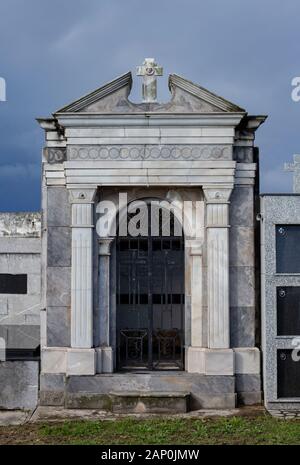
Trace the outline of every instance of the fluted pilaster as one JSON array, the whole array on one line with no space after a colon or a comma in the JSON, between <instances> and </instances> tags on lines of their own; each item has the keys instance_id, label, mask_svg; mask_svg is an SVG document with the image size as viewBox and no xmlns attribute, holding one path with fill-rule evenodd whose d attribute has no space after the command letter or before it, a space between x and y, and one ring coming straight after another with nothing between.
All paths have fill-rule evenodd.
<instances>
[{"instance_id":1,"label":"fluted pilaster","mask_svg":"<svg viewBox=\"0 0 300 465\"><path fill-rule=\"evenodd\" d=\"M230 342L229 297L229 230L228 218L229 200L232 189L232 186L224 188L203 188L206 199L206 217L207 239L207 280L208 324L208 346L212 349L224 349L229 348Z\"/></svg>"},{"instance_id":2,"label":"fluted pilaster","mask_svg":"<svg viewBox=\"0 0 300 465\"><path fill-rule=\"evenodd\" d=\"M93 244L93 202L95 194L95 189L70 189L70 200L72 204L72 261L71 284L71 347L78 348L91 348L93 345Z\"/></svg>"}]
</instances>

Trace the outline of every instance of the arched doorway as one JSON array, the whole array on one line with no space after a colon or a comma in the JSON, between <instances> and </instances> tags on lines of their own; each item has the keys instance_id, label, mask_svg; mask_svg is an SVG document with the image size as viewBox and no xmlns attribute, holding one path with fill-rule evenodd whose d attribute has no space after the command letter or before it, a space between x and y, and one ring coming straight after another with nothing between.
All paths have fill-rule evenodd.
<instances>
[{"instance_id":1,"label":"arched doorway","mask_svg":"<svg viewBox=\"0 0 300 465\"><path fill-rule=\"evenodd\" d=\"M148 201L148 235L133 237L129 235L125 236L118 235L116 243L117 263L117 359L118 369L125 370L135 369L154 370L183 370L184 350L184 239L182 230L180 225L181 234L178 236L178 222L173 213L169 211L170 227L169 235L164 236L162 225L162 209L159 213L159 229L153 236L151 209ZM126 220L130 222L130 214Z\"/></svg>"}]
</instances>

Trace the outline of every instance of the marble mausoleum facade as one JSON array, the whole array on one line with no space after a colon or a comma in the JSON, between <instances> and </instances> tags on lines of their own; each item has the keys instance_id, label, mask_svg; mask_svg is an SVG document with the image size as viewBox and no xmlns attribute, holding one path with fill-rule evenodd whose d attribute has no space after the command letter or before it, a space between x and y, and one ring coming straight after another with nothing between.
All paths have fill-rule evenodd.
<instances>
[{"instance_id":1,"label":"marble mausoleum facade","mask_svg":"<svg viewBox=\"0 0 300 465\"><path fill-rule=\"evenodd\" d=\"M103 406L112 392L151 389L162 392L174 390L191 393L193 407L234 407L237 396L242 403L258 402L261 398L260 352L257 347L256 320L257 284L255 251L258 151L254 145L255 132L264 120L265 116L249 116L246 111L197 85L177 75L169 75L170 102L163 104L153 101L136 104L129 100L132 78L131 73L127 73L84 97L55 112L52 117L38 120L45 132L46 144L43 155L42 211L43 215L42 244L41 381L41 404L53 404ZM184 284L182 303L181 348L183 359L181 367L151 365L149 372L147 365L133 369L127 361L125 373L121 371L118 359L122 350L132 351L129 338L136 349L148 323L142 321L122 346L118 332L132 328L132 322L119 328L116 320L120 311L131 305L124 294L118 296L116 269L121 258L116 238L100 237L96 230L98 201L114 200L121 193L127 193L128 202L152 198L169 201L174 197L184 201L201 203L201 219L197 238L186 236L181 271ZM160 327L161 331L174 329L171 323L166 328ZM171 311L160 306L160 311Z\"/></svg>"},{"instance_id":2,"label":"marble mausoleum facade","mask_svg":"<svg viewBox=\"0 0 300 465\"><path fill-rule=\"evenodd\" d=\"M142 104L130 101L132 76L129 72L38 121L46 136L42 159L41 291L40 334L41 360L39 402L43 405L63 405L69 408L121 408L124 398L149 396L159 397L168 403L172 395L179 403L189 397L189 408L232 408L239 404L253 404L262 402L259 299L260 295L259 224L256 218L259 211L259 153L254 141L256 131L267 117L261 115L250 115L242 108L176 74L169 75L170 100L166 103L156 102L156 77L163 72L153 61L147 61L137 72L144 78ZM142 202L148 205L153 201L180 206L188 204L192 212L197 212L196 227L189 229L173 211L170 238L164 238L159 230L155 237L125 235L117 228L102 236L99 221L104 213L103 206L117 203L119 207L110 219L112 224L122 217L127 223L132 206ZM177 222L182 231L180 239L173 233ZM118 204L120 196L127 199L122 206Z\"/></svg>"}]
</instances>

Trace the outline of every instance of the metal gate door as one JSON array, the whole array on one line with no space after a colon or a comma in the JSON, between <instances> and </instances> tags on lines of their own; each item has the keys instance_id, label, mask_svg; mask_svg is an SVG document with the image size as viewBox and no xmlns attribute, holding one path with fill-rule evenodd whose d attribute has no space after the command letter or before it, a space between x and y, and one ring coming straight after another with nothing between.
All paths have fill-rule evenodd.
<instances>
[{"instance_id":1,"label":"metal gate door","mask_svg":"<svg viewBox=\"0 0 300 465\"><path fill-rule=\"evenodd\" d=\"M175 369L179 370L183 368L184 324L184 241L183 236L172 236L168 237L158 236L151 237L149 233L148 237L117 237L117 334L118 356L118 368L127 370L134 369L159 370Z\"/></svg>"}]
</instances>

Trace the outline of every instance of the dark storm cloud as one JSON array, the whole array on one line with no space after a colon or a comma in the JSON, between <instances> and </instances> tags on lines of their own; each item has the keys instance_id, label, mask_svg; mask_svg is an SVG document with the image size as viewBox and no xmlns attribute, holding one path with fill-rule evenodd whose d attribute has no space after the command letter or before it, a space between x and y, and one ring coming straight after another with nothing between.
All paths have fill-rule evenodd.
<instances>
[{"instance_id":1,"label":"dark storm cloud","mask_svg":"<svg viewBox=\"0 0 300 465\"><path fill-rule=\"evenodd\" d=\"M261 151L261 191L290 191L291 176L282 172L283 162L291 159L292 154L300 151L299 128L300 105L291 100L291 79L300 74L300 65L298 56L300 5L299 0L253 0L249 2L237 0L117 0L0 0L0 73L7 81L7 103L0 102L0 210L38 209L40 205L40 155L44 137L35 120L36 116L47 116L56 109L98 86L140 64L145 56L154 56L164 68L165 76L159 81L160 100L168 100L167 75L172 72L180 74L231 100L255 114L268 114L269 118L256 135ZM131 99L140 99L140 84L136 78Z\"/></svg>"}]
</instances>

